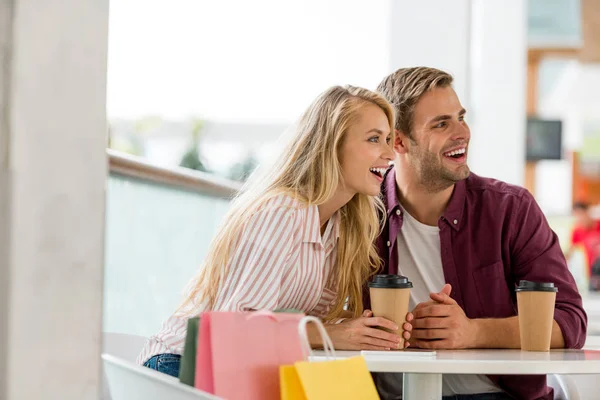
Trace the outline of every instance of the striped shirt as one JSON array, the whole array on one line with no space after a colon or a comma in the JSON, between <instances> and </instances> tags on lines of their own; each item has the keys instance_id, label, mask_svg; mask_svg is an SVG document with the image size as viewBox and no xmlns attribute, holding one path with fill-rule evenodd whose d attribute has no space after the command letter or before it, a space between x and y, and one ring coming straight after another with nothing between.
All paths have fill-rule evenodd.
<instances>
[{"instance_id":1,"label":"striped shirt","mask_svg":"<svg viewBox=\"0 0 600 400\"><path fill-rule=\"evenodd\" d=\"M223 286L219 290L214 309L218 311L238 311L266 309L296 309L317 317L323 317L327 315L335 299L336 293L336 275L333 269L336 259L339 234L339 213L335 213L328 222L325 232L321 236L319 213L316 205L309 206L287 195L280 195L269 200L253 215L244 228L231 253ZM188 318L173 315L163 323L161 330L155 335L151 336L137 359L138 364L142 364L154 355L166 353L182 354L184 345Z\"/></svg>"}]
</instances>

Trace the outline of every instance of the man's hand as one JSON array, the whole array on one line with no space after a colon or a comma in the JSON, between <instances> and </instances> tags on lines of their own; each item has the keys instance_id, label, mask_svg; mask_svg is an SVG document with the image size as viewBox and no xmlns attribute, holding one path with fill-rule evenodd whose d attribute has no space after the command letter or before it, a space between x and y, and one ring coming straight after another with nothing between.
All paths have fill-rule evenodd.
<instances>
[{"instance_id":1,"label":"man's hand","mask_svg":"<svg viewBox=\"0 0 600 400\"><path fill-rule=\"evenodd\" d=\"M427 349L460 349L477 347L476 342L477 334L476 330L477 326L475 322L467 317L462 309L449 295L451 292L451 286L447 283L441 292L430 294L431 300L416 306L413 312L414 317L411 344L416 347Z\"/></svg>"},{"instance_id":2,"label":"man's hand","mask_svg":"<svg viewBox=\"0 0 600 400\"><path fill-rule=\"evenodd\" d=\"M413 311L413 315L416 310L432 305L443 303L445 296L449 297L451 292L451 288L452 288L450 284L445 284L441 291L438 293L430 293L430 300L426 302L419 303Z\"/></svg>"},{"instance_id":3,"label":"man's hand","mask_svg":"<svg viewBox=\"0 0 600 400\"><path fill-rule=\"evenodd\" d=\"M392 330L397 330L398 326L393 322L383 318L377 317L373 317L371 310L365 310L360 318L356 318L348 319L338 324L327 324L326 328L335 348L339 350L385 350L398 349L400 344L400 339L398 335L386 331L380 328ZM405 348L409 345L408 341L411 335L412 325L409 323L413 316L409 313L406 318L408 322L403 325L403 336L405 340ZM317 344L312 339L310 344Z\"/></svg>"}]
</instances>

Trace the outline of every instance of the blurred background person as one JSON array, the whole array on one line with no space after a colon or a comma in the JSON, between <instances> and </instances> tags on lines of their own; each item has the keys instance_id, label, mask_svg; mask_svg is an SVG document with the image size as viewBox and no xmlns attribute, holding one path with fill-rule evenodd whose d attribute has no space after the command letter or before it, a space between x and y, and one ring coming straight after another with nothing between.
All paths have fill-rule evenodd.
<instances>
[{"instance_id":1,"label":"blurred background person","mask_svg":"<svg viewBox=\"0 0 600 400\"><path fill-rule=\"evenodd\" d=\"M574 202L573 209L574 225L570 240L570 246L565 255L567 259L571 258L578 245L583 250L586 257L586 272L588 273L590 290L596 291L600 289L600 220L594 219L591 214L590 209L590 205L584 202Z\"/></svg>"}]
</instances>

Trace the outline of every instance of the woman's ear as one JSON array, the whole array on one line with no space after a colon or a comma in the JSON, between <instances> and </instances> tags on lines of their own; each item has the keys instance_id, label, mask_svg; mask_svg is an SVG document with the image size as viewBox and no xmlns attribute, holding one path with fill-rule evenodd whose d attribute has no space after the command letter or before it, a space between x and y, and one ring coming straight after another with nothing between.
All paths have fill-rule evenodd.
<instances>
[{"instance_id":1,"label":"woman's ear","mask_svg":"<svg viewBox=\"0 0 600 400\"><path fill-rule=\"evenodd\" d=\"M394 150L399 154L404 154L408 152L408 146L409 138L403 132L396 129L395 130Z\"/></svg>"}]
</instances>

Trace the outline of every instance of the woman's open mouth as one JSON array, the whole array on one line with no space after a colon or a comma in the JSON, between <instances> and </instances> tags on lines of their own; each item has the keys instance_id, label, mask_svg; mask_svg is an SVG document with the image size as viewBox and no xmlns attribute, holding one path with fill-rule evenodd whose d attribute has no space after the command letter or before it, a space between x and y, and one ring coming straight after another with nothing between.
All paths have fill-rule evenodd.
<instances>
[{"instance_id":1,"label":"woman's open mouth","mask_svg":"<svg viewBox=\"0 0 600 400\"><path fill-rule=\"evenodd\" d=\"M382 181L384 175L387 170L387 168L369 168L370 172L377 177L378 180Z\"/></svg>"}]
</instances>

